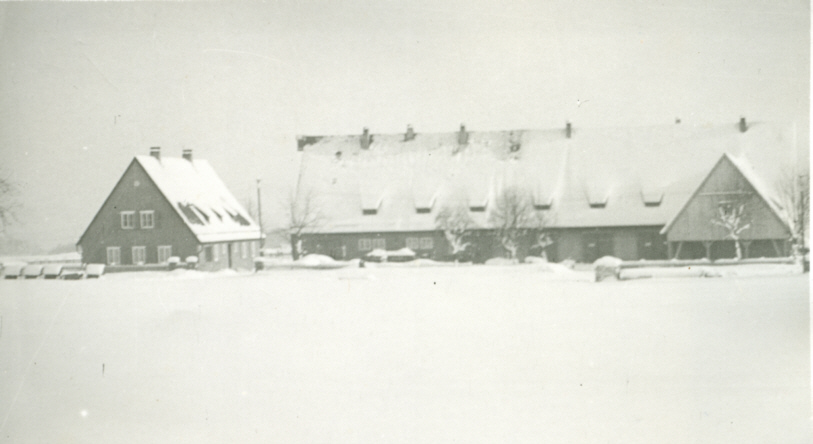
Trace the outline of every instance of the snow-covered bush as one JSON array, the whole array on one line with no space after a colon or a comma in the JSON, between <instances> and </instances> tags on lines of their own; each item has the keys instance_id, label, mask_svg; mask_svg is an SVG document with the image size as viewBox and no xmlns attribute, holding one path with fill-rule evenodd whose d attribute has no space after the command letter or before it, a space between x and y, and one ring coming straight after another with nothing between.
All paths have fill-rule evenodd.
<instances>
[{"instance_id":1,"label":"snow-covered bush","mask_svg":"<svg viewBox=\"0 0 813 444\"><path fill-rule=\"evenodd\" d=\"M610 256L604 256L594 262L595 276L595 281L598 282L608 279L618 279L620 275L622 260L618 258Z\"/></svg>"}]
</instances>

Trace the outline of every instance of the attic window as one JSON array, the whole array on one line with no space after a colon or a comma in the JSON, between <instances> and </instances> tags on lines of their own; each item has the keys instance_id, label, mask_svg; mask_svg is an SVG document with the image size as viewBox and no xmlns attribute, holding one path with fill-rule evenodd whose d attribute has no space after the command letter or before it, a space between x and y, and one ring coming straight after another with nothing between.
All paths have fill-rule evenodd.
<instances>
[{"instance_id":1,"label":"attic window","mask_svg":"<svg viewBox=\"0 0 813 444\"><path fill-rule=\"evenodd\" d=\"M476 206L471 206L470 209L471 212L485 212L486 208L486 206L484 205L480 205Z\"/></svg>"},{"instance_id":2,"label":"attic window","mask_svg":"<svg viewBox=\"0 0 813 444\"><path fill-rule=\"evenodd\" d=\"M372 215L376 215L378 210L374 208L370 209L364 209L362 210L362 214L366 216Z\"/></svg>"},{"instance_id":3,"label":"attic window","mask_svg":"<svg viewBox=\"0 0 813 444\"><path fill-rule=\"evenodd\" d=\"M591 202L590 204L590 208L597 209L602 209L606 207L606 201L602 201L604 202Z\"/></svg>"},{"instance_id":4,"label":"attic window","mask_svg":"<svg viewBox=\"0 0 813 444\"><path fill-rule=\"evenodd\" d=\"M417 214L427 214L431 212L431 207L417 207L416 210Z\"/></svg>"},{"instance_id":5,"label":"attic window","mask_svg":"<svg viewBox=\"0 0 813 444\"><path fill-rule=\"evenodd\" d=\"M646 207L659 207L661 203L660 199L659 201L645 201L644 203Z\"/></svg>"},{"instance_id":6,"label":"attic window","mask_svg":"<svg viewBox=\"0 0 813 444\"><path fill-rule=\"evenodd\" d=\"M538 203L534 205L534 208L537 210L548 210L551 208L551 204L549 203Z\"/></svg>"}]
</instances>

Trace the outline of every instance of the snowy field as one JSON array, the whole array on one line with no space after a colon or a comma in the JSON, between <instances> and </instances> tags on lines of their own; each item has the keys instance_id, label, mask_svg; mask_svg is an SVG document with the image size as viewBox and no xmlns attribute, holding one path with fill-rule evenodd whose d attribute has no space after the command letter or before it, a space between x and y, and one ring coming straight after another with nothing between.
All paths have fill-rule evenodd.
<instances>
[{"instance_id":1,"label":"snowy field","mask_svg":"<svg viewBox=\"0 0 813 444\"><path fill-rule=\"evenodd\" d=\"M595 284L588 273L543 273L534 267L460 267L266 271L257 274L176 272L109 275L97 281L0 281L0 442L27 443L611 443L806 443L811 441L809 287L807 275L645 279Z\"/></svg>"}]
</instances>

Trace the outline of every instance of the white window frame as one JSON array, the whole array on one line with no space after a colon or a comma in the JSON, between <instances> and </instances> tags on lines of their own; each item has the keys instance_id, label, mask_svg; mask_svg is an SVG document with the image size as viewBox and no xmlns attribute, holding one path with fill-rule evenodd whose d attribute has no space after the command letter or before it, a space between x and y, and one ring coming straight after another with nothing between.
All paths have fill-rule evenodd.
<instances>
[{"instance_id":1,"label":"white window frame","mask_svg":"<svg viewBox=\"0 0 813 444\"><path fill-rule=\"evenodd\" d=\"M131 249L131 261L133 265L142 265L147 263L146 246L133 246ZM141 256L140 259L144 259L141 261L137 261L137 256Z\"/></svg>"},{"instance_id":2,"label":"white window frame","mask_svg":"<svg viewBox=\"0 0 813 444\"><path fill-rule=\"evenodd\" d=\"M121 229L135 229L135 211L121 211L120 213Z\"/></svg>"},{"instance_id":3,"label":"white window frame","mask_svg":"<svg viewBox=\"0 0 813 444\"><path fill-rule=\"evenodd\" d=\"M252 258L256 257L257 242L252 241L251 243L250 241L251 252L251 256Z\"/></svg>"},{"instance_id":4,"label":"white window frame","mask_svg":"<svg viewBox=\"0 0 813 444\"><path fill-rule=\"evenodd\" d=\"M427 250L432 250L434 247L434 239L431 237L424 237L420 238L420 249Z\"/></svg>"},{"instance_id":5,"label":"white window frame","mask_svg":"<svg viewBox=\"0 0 813 444\"><path fill-rule=\"evenodd\" d=\"M212 255L212 262L219 262L219 256L220 250L218 245L217 244L213 244L212 246L211 244L213 254Z\"/></svg>"},{"instance_id":6,"label":"white window frame","mask_svg":"<svg viewBox=\"0 0 813 444\"><path fill-rule=\"evenodd\" d=\"M406 247L414 251L420 249L420 239L416 237L407 237L405 243Z\"/></svg>"},{"instance_id":7,"label":"white window frame","mask_svg":"<svg viewBox=\"0 0 813 444\"><path fill-rule=\"evenodd\" d=\"M372 240L368 238L362 238L358 240L358 250L361 251L368 251L372 250Z\"/></svg>"},{"instance_id":8,"label":"white window frame","mask_svg":"<svg viewBox=\"0 0 813 444\"><path fill-rule=\"evenodd\" d=\"M140 221L140 228L145 229L151 229L155 227L155 217L154 210L139 211Z\"/></svg>"},{"instance_id":9,"label":"white window frame","mask_svg":"<svg viewBox=\"0 0 813 444\"><path fill-rule=\"evenodd\" d=\"M108 246L106 250L107 252L107 265L121 265L121 247L117 246ZM114 255L116 260L111 260L111 253L113 257Z\"/></svg>"},{"instance_id":10,"label":"white window frame","mask_svg":"<svg viewBox=\"0 0 813 444\"><path fill-rule=\"evenodd\" d=\"M386 250L386 239L382 237L378 237L380 238L373 238L372 241L372 245L373 249L377 249Z\"/></svg>"},{"instance_id":11,"label":"white window frame","mask_svg":"<svg viewBox=\"0 0 813 444\"><path fill-rule=\"evenodd\" d=\"M163 264L168 263L168 259L172 256L172 245L158 245L157 248L157 258L159 264Z\"/></svg>"}]
</instances>

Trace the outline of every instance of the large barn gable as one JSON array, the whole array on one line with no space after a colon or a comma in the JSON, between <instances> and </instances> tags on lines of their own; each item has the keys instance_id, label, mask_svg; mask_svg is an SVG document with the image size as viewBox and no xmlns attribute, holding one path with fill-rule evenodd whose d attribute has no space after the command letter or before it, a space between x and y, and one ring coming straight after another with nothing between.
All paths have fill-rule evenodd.
<instances>
[{"instance_id":1,"label":"large barn gable","mask_svg":"<svg viewBox=\"0 0 813 444\"><path fill-rule=\"evenodd\" d=\"M717 219L726 206L733 208L743 206L743 220L741 225L750 225L739 235L743 239L788 239L791 231L785 220L784 213L772 188L766 185L744 158L724 154L687 201L661 231L669 241L712 241L726 239L727 231L712 221Z\"/></svg>"},{"instance_id":2,"label":"large barn gable","mask_svg":"<svg viewBox=\"0 0 813 444\"><path fill-rule=\"evenodd\" d=\"M435 230L435 215L446 205L466 205L472 210L470 214L478 226L488 228L488 213L501 189L507 186L519 186L532 193L536 208L546 212L552 228L641 226L662 227L679 211L724 152L747 157L765 169L759 173L769 178L777 177L779 168L793 161L794 134L790 126L765 123L750 123L745 132L733 124L695 127L683 124L622 128L573 128L570 133L564 129L497 131L461 131L444 133L380 134L300 137L298 147L303 153L298 189L299 196L310 196L316 201L324 221L317 230L323 233L410 231Z\"/></svg>"}]
</instances>

